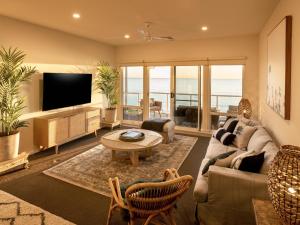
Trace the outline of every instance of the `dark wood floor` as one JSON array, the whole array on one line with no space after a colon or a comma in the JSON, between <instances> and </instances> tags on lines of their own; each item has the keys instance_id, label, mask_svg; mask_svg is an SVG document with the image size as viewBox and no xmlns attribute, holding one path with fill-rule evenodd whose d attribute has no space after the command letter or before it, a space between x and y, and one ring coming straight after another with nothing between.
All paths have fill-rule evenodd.
<instances>
[{"instance_id":1,"label":"dark wood floor","mask_svg":"<svg viewBox=\"0 0 300 225\"><path fill-rule=\"evenodd\" d=\"M0 184L0 189L10 193L16 196L42 208L50 212L66 219L76 224L83 225L105 225L110 201L108 197L86 190L50 177L43 174L40 171L11 180ZM191 174L196 180L199 167L206 151L209 139L206 137L199 137L193 149L179 170L179 174ZM194 223L194 208L195 204L193 198L193 190L194 185L182 198L178 204L177 215L177 225L186 225ZM90 135L62 146L60 149L61 152L67 152L82 145L93 144L97 145L100 138L108 130L100 130L98 137ZM41 158L50 157L54 152L53 148L37 154L31 157L31 163ZM125 224L117 212L113 217L112 224Z\"/></svg>"}]
</instances>

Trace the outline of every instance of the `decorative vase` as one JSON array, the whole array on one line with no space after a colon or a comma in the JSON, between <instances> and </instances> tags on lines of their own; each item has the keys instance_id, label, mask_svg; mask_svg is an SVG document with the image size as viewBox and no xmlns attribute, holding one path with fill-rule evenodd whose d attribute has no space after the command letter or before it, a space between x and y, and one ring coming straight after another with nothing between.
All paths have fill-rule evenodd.
<instances>
[{"instance_id":1,"label":"decorative vase","mask_svg":"<svg viewBox=\"0 0 300 225\"><path fill-rule=\"evenodd\" d=\"M239 103L238 108L238 114L243 116L244 117L248 119L250 119L252 114L252 109L251 104L249 100L245 98L242 98Z\"/></svg>"},{"instance_id":2,"label":"decorative vase","mask_svg":"<svg viewBox=\"0 0 300 225\"><path fill-rule=\"evenodd\" d=\"M296 146L284 145L277 154L268 172L268 188L273 206L276 212L279 216L283 224L294 225L300 224L300 148Z\"/></svg>"},{"instance_id":3,"label":"decorative vase","mask_svg":"<svg viewBox=\"0 0 300 225\"><path fill-rule=\"evenodd\" d=\"M112 123L116 122L117 114L116 108L106 108L105 111L105 122Z\"/></svg>"},{"instance_id":4,"label":"decorative vase","mask_svg":"<svg viewBox=\"0 0 300 225\"><path fill-rule=\"evenodd\" d=\"M0 162L16 158L18 156L19 148L20 132L16 132L16 133L6 136L0 136Z\"/></svg>"}]
</instances>

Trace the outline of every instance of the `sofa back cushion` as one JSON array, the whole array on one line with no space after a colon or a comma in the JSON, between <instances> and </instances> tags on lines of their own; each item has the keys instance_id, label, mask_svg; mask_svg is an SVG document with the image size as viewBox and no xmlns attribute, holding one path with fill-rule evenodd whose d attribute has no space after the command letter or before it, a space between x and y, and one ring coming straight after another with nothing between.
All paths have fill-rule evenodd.
<instances>
[{"instance_id":1,"label":"sofa back cushion","mask_svg":"<svg viewBox=\"0 0 300 225\"><path fill-rule=\"evenodd\" d=\"M260 122L255 120L244 118L246 117L240 116L238 117L239 121L240 121L244 123L249 126L261 126Z\"/></svg>"},{"instance_id":2,"label":"sofa back cushion","mask_svg":"<svg viewBox=\"0 0 300 225\"><path fill-rule=\"evenodd\" d=\"M251 151L253 150L258 152L262 150L268 142L271 142L272 140L271 136L268 133L263 127L258 127L257 129L251 137L248 144L247 148L248 152L249 150Z\"/></svg>"},{"instance_id":3,"label":"sofa back cushion","mask_svg":"<svg viewBox=\"0 0 300 225\"><path fill-rule=\"evenodd\" d=\"M279 150L279 149L275 144L274 142L269 142L263 147L262 151L266 152L265 153L264 160L264 162L260 170L260 173L265 174L267 174L270 166L274 158Z\"/></svg>"}]
</instances>

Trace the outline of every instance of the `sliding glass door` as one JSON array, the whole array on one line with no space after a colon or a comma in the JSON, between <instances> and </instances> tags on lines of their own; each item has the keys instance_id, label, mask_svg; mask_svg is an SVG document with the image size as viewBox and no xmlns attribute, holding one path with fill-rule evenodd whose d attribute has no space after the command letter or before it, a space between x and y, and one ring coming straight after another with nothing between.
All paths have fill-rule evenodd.
<instances>
[{"instance_id":1,"label":"sliding glass door","mask_svg":"<svg viewBox=\"0 0 300 225\"><path fill-rule=\"evenodd\" d=\"M168 118L170 117L171 93L171 67L169 66L154 66L148 68L149 80L149 118Z\"/></svg>"},{"instance_id":2,"label":"sliding glass door","mask_svg":"<svg viewBox=\"0 0 300 225\"><path fill-rule=\"evenodd\" d=\"M237 108L240 100L242 97L243 89L242 91L243 85L243 65L211 65L211 105L210 109L211 121L211 130L217 129L219 125L222 121L226 120L227 116L236 116L237 112Z\"/></svg>"},{"instance_id":3,"label":"sliding glass door","mask_svg":"<svg viewBox=\"0 0 300 225\"><path fill-rule=\"evenodd\" d=\"M174 103L175 101L174 108L174 120L177 126L192 128L197 128L201 127L201 109L200 111L201 101L200 94L201 92L200 87L201 79L200 81L201 75L201 66L175 66L175 96Z\"/></svg>"},{"instance_id":4,"label":"sliding glass door","mask_svg":"<svg viewBox=\"0 0 300 225\"><path fill-rule=\"evenodd\" d=\"M122 108L123 112L123 120L128 121L142 121L143 119L143 109L142 105L143 91L143 67L141 66L130 66L128 67L123 67L123 77L122 81L123 85L122 90L123 88L123 95L122 93L123 98L122 100L123 104Z\"/></svg>"},{"instance_id":5,"label":"sliding glass door","mask_svg":"<svg viewBox=\"0 0 300 225\"><path fill-rule=\"evenodd\" d=\"M193 65L157 66L128 66L122 68L122 109L123 122L130 124L136 124L146 119L161 118L170 118L174 120L177 129L185 130L209 132L212 130L217 129L221 122L225 120L229 116L236 116L238 104L242 96L243 90L243 77L244 65Z\"/></svg>"}]
</instances>

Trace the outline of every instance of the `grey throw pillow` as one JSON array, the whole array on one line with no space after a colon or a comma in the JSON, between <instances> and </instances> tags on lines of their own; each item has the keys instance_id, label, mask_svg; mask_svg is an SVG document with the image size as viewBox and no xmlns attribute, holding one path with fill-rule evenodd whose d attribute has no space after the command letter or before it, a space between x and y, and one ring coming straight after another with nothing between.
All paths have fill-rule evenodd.
<instances>
[{"instance_id":1,"label":"grey throw pillow","mask_svg":"<svg viewBox=\"0 0 300 225\"><path fill-rule=\"evenodd\" d=\"M202 175L206 174L208 171L210 166L215 164L215 163L218 159L222 159L226 158L232 154L236 152L237 151L231 151L229 152L223 153L209 160L204 167L202 171Z\"/></svg>"}]
</instances>

